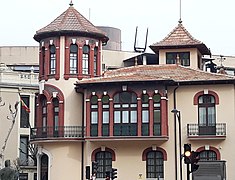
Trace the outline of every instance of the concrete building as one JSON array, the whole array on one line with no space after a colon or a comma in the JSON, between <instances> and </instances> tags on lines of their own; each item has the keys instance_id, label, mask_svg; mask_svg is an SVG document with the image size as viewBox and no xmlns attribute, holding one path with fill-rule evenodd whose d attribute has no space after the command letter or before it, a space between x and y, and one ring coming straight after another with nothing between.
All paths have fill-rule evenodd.
<instances>
[{"instance_id":1,"label":"concrete building","mask_svg":"<svg viewBox=\"0 0 235 180\"><path fill-rule=\"evenodd\" d=\"M105 179L107 172L117 167L118 179L160 179L171 180L186 179L186 166L182 164L181 155L183 151L183 144L190 143L192 150L200 153L200 165L198 170L190 175L196 180L203 179L232 179L235 175L233 170L234 154L232 149L235 124L234 104L235 94L235 77L224 74L207 72L203 71L203 55L210 55L210 50L201 42L193 38L180 21L172 32L161 41L150 46L158 59L159 65L138 65L126 67L102 73L102 44L106 43L108 39L104 32L93 25L78 12L71 3L69 8L48 25L36 32L34 39L39 42L39 93L37 105L37 119L31 135L31 142L39 145L38 158L38 179L60 180L69 179L86 179L86 176L96 175L96 179ZM97 171L92 173L92 162L97 162ZM171 113L172 109L175 114Z\"/></svg>"}]
</instances>

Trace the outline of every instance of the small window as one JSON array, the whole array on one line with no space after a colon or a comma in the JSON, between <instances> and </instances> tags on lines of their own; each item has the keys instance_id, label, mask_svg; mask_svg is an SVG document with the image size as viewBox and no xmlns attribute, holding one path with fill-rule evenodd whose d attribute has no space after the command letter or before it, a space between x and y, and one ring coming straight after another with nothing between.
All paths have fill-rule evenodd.
<instances>
[{"instance_id":1,"label":"small window","mask_svg":"<svg viewBox=\"0 0 235 180\"><path fill-rule=\"evenodd\" d=\"M55 45L50 45L49 50L50 48L50 74L55 74L56 72L56 49Z\"/></svg>"},{"instance_id":2,"label":"small window","mask_svg":"<svg viewBox=\"0 0 235 180\"><path fill-rule=\"evenodd\" d=\"M29 106L30 96L23 96L19 97L21 98L21 107L20 122L20 128L29 128L29 113L30 111Z\"/></svg>"},{"instance_id":3,"label":"small window","mask_svg":"<svg viewBox=\"0 0 235 180\"><path fill-rule=\"evenodd\" d=\"M176 64L177 58L177 56L179 56L180 64L183 66L190 66L190 52L167 52L166 55L166 64Z\"/></svg>"},{"instance_id":4,"label":"small window","mask_svg":"<svg viewBox=\"0 0 235 180\"><path fill-rule=\"evenodd\" d=\"M78 61L78 46L75 44L71 44L70 47L70 74L75 74L77 73Z\"/></svg>"},{"instance_id":5,"label":"small window","mask_svg":"<svg viewBox=\"0 0 235 180\"><path fill-rule=\"evenodd\" d=\"M88 45L84 45L83 48L82 63L82 73L85 74L89 74L89 59L90 47Z\"/></svg>"}]
</instances>

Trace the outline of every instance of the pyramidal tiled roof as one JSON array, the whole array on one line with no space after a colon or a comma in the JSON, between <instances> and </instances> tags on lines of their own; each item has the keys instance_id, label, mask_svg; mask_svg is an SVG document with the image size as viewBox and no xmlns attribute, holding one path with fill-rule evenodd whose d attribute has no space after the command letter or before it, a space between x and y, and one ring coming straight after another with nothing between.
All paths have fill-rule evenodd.
<instances>
[{"instance_id":1,"label":"pyramidal tiled roof","mask_svg":"<svg viewBox=\"0 0 235 180\"><path fill-rule=\"evenodd\" d=\"M46 26L37 31L35 35L34 34L34 38L37 42L44 38L49 37L56 35L62 35L66 34L79 35L98 38L104 41L104 42L108 41L108 38L104 32L96 27L88 20L74 8L72 3L70 3L70 7L59 16L56 19Z\"/></svg>"},{"instance_id":2,"label":"pyramidal tiled roof","mask_svg":"<svg viewBox=\"0 0 235 180\"><path fill-rule=\"evenodd\" d=\"M162 41L155 43L149 47L154 51L159 51L159 49L174 48L178 48L183 47L181 48L190 47L194 47L198 48L201 53L204 54L210 54L210 50L207 48L205 44L204 44L200 41L194 38L193 37L185 28L182 23L179 23L178 26L175 27Z\"/></svg>"},{"instance_id":3,"label":"pyramidal tiled roof","mask_svg":"<svg viewBox=\"0 0 235 180\"><path fill-rule=\"evenodd\" d=\"M165 65L141 65L122 68L115 70L106 71L102 77L91 78L82 80L77 82L77 85L96 83L111 83L118 82L116 83L124 82L128 82L135 81L133 82L148 81L166 81L174 83L186 83L195 84L200 83L198 84L207 83L224 83L226 82L235 83L235 77L223 74L206 72L204 71L183 66L174 64L169 64Z\"/></svg>"}]
</instances>

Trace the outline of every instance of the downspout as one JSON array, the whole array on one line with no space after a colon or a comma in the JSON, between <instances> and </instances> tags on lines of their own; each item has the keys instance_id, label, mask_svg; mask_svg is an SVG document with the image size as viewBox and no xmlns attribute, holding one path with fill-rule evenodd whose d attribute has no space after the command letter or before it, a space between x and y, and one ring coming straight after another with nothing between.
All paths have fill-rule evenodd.
<instances>
[{"instance_id":1,"label":"downspout","mask_svg":"<svg viewBox=\"0 0 235 180\"><path fill-rule=\"evenodd\" d=\"M174 146L175 150L175 180L178 180L178 171L177 173L178 167L178 158L176 157L178 157L177 153L178 155L177 150L177 137L176 128L177 130L176 124L177 120L176 122L176 115L174 115L174 139L175 145L174 143L175 148ZM178 89L179 85L178 83L177 87L174 88L173 98L174 108L175 110L176 108L176 90Z\"/></svg>"}]
</instances>

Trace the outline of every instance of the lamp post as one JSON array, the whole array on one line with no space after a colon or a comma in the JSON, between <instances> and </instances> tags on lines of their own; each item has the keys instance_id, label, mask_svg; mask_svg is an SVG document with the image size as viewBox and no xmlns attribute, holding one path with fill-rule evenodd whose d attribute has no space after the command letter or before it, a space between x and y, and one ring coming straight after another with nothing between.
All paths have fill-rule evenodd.
<instances>
[{"instance_id":1,"label":"lamp post","mask_svg":"<svg viewBox=\"0 0 235 180\"><path fill-rule=\"evenodd\" d=\"M174 109L170 112L174 113L175 120L177 117L178 121L178 124L179 128L178 126L179 130L178 128L179 134L179 145L180 149L179 147L180 161L180 180L182 180L182 144L181 129L181 114L179 110L175 109Z\"/></svg>"}]
</instances>

